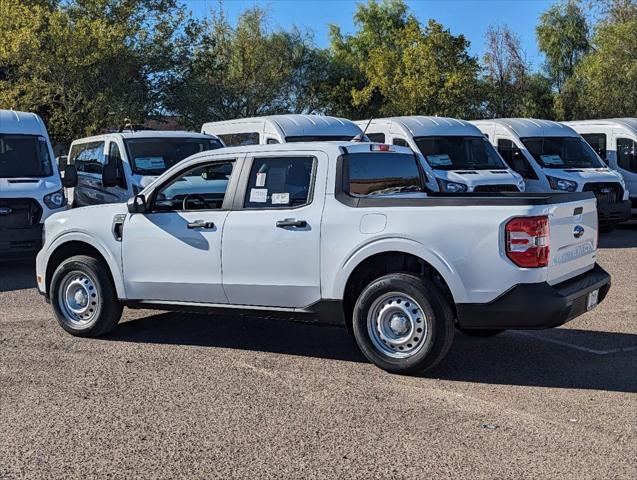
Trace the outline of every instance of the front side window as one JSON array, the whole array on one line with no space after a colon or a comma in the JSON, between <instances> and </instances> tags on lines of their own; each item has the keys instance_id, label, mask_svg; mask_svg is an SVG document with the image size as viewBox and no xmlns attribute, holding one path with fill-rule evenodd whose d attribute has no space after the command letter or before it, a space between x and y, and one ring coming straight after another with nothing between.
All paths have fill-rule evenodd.
<instances>
[{"instance_id":1,"label":"front side window","mask_svg":"<svg viewBox=\"0 0 637 480\"><path fill-rule=\"evenodd\" d=\"M33 177L50 177L53 173L47 142L44 136L31 135L6 134L0 134L0 178Z\"/></svg>"},{"instance_id":2,"label":"front side window","mask_svg":"<svg viewBox=\"0 0 637 480\"><path fill-rule=\"evenodd\" d=\"M423 180L417 160L413 154L403 154L379 152L371 152L367 153L353 153L344 156L346 168L346 176L344 188L351 196L366 196L387 195L400 193L425 191Z\"/></svg>"},{"instance_id":3,"label":"front side window","mask_svg":"<svg viewBox=\"0 0 637 480\"><path fill-rule=\"evenodd\" d=\"M637 142L634 140L626 138L617 138L617 162L619 167L630 172L637 173Z\"/></svg>"},{"instance_id":4,"label":"front side window","mask_svg":"<svg viewBox=\"0 0 637 480\"><path fill-rule=\"evenodd\" d=\"M605 161L607 161L607 156L606 135L602 133L589 133L581 135L585 140L591 147L599 156L599 157Z\"/></svg>"},{"instance_id":5,"label":"front side window","mask_svg":"<svg viewBox=\"0 0 637 480\"><path fill-rule=\"evenodd\" d=\"M565 168L569 169L574 168L602 168L604 166L590 146L581 137L528 137L521 140L538 164L545 168Z\"/></svg>"},{"instance_id":6,"label":"front side window","mask_svg":"<svg viewBox=\"0 0 637 480\"><path fill-rule=\"evenodd\" d=\"M468 169L475 170L502 169L506 167L489 141L482 136L478 137L464 136L439 136L435 137L418 137L414 138L419 149L429 164L433 169L446 170L464 170Z\"/></svg>"},{"instance_id":7,"label":"front side window","mask_svg":"<svg viewBox=\"0 0 637 480\"><path fill-rule=\"evenodd\" d=\"M100 141L75 145L72 149L70 162L75 165L78 172L88 173L101 175L105 160L104 155L104 150L105 142Z\"/></svg>"},{"instance_id":8,"label":"front side window","mask_svg":"<svg viewBox=\"0 0 637 480\"><path fill-rule=\"evenodd\" d=\"M200 166L189 170L179 176L169 184L161 188L155 197L153 211L174 211L207 210L221 209L233 170L234 162L217 162L202 167Z\"/></svg>"},{"instance_id":9,"label":"front side window","mask_svg":"<svg viewBox=\"0 0 637 480\"><path fill-rule=\"evenodd\" d=\"M178 137L172 138L158 137L156 138L142 138L126 139L124 142L128 151L130 164L133 172L142 175L159 175L182 160L197 153L221 148L222 144L214 138L197 138Z\"/></svg>"},{"instance_id":10,"label":"front side window","mask_svg":"<svg viewBox=\"0 0 637 480\"><path fill-rule=\"evenodd\" d=\"M255 158L252 164L244 202L244 208L286 208L303 206L311 201L312 179L315 160L313 157L275 157L273 158Z\"/></svg>"},{"instance_id":11,"label":"front side window","mask_svg":"<svg viewBox=\"0 0 637 480\"><path fill-rule=\"evenodd\" d=\"M519 174L524 178L529 179L538 179L537 175L522 152L514 143L514 142L508 139L498 139L498 145L497 149L499 153L510 168Z\"/></svg>"},{"instance_id":12,"label":"front side window","mask_svg":"<svg viewBox=\"0 0 637 480\"><path fill-rule=\"evenodd\" d=\"M255 145L259 144L259 132L247 132L245 133L223 134L217 135L223 142L228 147L236 146Z\"/></svg>"},{"instance_id":13,"label":"front side window","mask_svg":"<svg viewBox=\"0 0 637 480\"><path fill-rule=\"evenodd\" d=\"M123 165L121 156L119 148L116 142L111 141L109 147L109 157L108 161L114 164L118 172L119 172L120 184L119 186L123 188L127 188L125 177L123 170Z\"/></svg>"}]
</instances>

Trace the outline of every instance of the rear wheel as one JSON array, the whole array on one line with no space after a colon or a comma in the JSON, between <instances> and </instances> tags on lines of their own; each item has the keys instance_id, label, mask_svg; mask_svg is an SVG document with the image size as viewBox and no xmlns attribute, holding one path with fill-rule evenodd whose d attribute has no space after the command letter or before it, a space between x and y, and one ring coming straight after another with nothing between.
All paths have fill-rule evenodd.
<instances>
[{"instance_id":1,"label":"rear wheel","mask_svg":"<svg viewBox=\"0 0 637 480\"><path fill-rule=\"evenodd\" d=\"M353 314L353 329L355 340L366 358L381 368L390 372L407 374L426 370L436 365L447 353L453 340L453 317L450 306L438 288L428 279L402 273L393 273L376 279L363 290L356 301Z\"/></svg>"},{"instance_id":2,"label":"rear wheel","mask_svg":"<svg viewBox=\"0 0 637 480\"><path fill-rule=\"evenodd\" d=\"M79 255L64 260L55 271L51 280L50 297L58 322L68 332L76 336L89 337L97 337L110 331L118 324L122 311L122 306L118 300L115 288L107 266L93 256Z\"/></svg>"}]
</instances>

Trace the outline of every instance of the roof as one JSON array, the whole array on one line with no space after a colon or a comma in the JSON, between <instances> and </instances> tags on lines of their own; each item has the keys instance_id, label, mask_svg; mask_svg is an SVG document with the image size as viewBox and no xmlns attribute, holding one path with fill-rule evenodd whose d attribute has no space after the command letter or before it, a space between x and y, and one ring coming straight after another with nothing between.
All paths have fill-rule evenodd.
<instances>
[{"instance_id":1,"label":"roof","mask_svg":"<svg viewBox=\"0 0 637 480\"><path fill-rule=\"evenodd\" d=\"M443 135L482 136L478 128L466 121L448 117L426 116L400 116L377 119L373 119L371 125L394 122L399 125L410 134L414 137ZM366 127L369 120L361 120L356 123L363 129Z\"/></svg>"},{"instance_id":2,"label":"roof","mask_svg":"<svg viewBox=\"0 0 637 480\"><path fill-rule=\"evenodd\" d=\"M501 125L521 138L528 137L539 137L543 136L548 137L553 136L557 137L572 136L579 136L571 127L555 121L537 119L517 118L499 118L501 119L480 120L471 122L477 126L484 126L492 124Z\"/></svg>"},{"instance_id":3,"label":"roof","mask_svg":"<svg viewBox=\"0 0 637 480\"><path fill-rule=\"evenodd\" d=\"M623 127L637 134L637 118L626 117L626 118L597 119L591 120L581 120L575 121L561 122L569 126L586 125L595 125L606 126Z\"/></svg>"},{"instance_id":4,"label":"roof","mask_svg":"<svg viewBox=\"0 0 637 480\"><path fill-rule=\"evenodd\" d=\"M31 134L35 134L42 135L48 137L44 123L38 115L34 113L9 110L0 110L0 133Z\"/></svg>"},{"instance_id":5,"label":"roof","mask_svg":"<svg viewBox=\"0 0 637 480\"><path fill-rule=\"evenodd\" d=\"M210 134L204 134L196 132L184 131L166 131L144 130L134 131L112 132L76 139L72 142L100 141L109 136L118 136L123 139L148 138L212 138L219 139L215 136Z\"/></svg>"},{"instance_id":6,"label":"roof","mask_svg":"<svg viewBox=\"0 0 637 480\"><path fill-rule=\"evenodd\" d=\"M236 123L270 122L278 127L282 132L285 137L312 136L354 136L361 133L361 129L353 122L347 119L328 116L316 115L292 114L285 114L237 119L225 121L205 123L202 128L210 128L216 125L226 125Z\"/></svg>"}]
</instances>

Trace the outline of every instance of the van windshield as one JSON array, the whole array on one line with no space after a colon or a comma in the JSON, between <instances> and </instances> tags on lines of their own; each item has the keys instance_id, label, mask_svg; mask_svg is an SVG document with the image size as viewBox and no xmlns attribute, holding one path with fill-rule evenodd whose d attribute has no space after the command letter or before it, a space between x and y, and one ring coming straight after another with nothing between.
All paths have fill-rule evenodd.
<instances>
[{"instance_id":1,"label":"van windshield","mask_svg":"<svg viewBox=\"0 0 637 480\"><path fill-rule=\"evenodd\" d=\"M528 137L521 140L538 164L544 168L604 168L605 166L598 157L590 146L581 137Z\"/></svg>"},{"instance_id":2,"label":"van windshield","mask_svg":"<svg viewBox=\"0 0 637 480\"><path fill-rule=\"evenodd\" d=\"M159 175L182 160L199 152L217 149L223 146L219 140L202 138L184 138L157 137L153 138L144 138L126 139L125 142L132 171L141 175Z\"/></svg>"},{"instance_id":3,"label":"van windshield","mask_svg":"<svg viewBox=\"0 0 637 480\"><path fill-rule=\"evenodd\" d=\"M431 136L429 137L415 137L414 139L420 151L433 169L446 170L474 170L507 169L506 165L488 140L481 136L477 137L471 136Z\"/></svg>"},{"instance_id":4,"label":"van windshield","mask_svg":"<svg viewBox=\"0 0 637 480\"><path fill-rule=\"evenodd\" d=\"M0 178L35 177L50 177L53 173L52 166L47 143L46 138L42 136L34 135L10 134L4 134L0 133Z\"/></svg>"}]
</instances>

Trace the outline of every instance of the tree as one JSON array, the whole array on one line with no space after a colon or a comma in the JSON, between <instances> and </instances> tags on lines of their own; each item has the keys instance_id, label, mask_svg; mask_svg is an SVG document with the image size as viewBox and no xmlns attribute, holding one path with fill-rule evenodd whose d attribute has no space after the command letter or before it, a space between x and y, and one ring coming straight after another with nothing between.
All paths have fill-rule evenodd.
<instances>
[{"instance_id":1,"label":"tree","mask_svg":"<svg viewBox=\"0 0 637 480\"><path fill-rule=\"evenodd\" d=\"M485 73L486 101L487 115L491 117L511 117L520 116L522 109L522 99L528 82L527 73L528 67L521 47L519 37L505 25L503 26L491 26L487 29L486 38L487 48L483 58L483 66Z\"/></svg>"}]
</instances>

